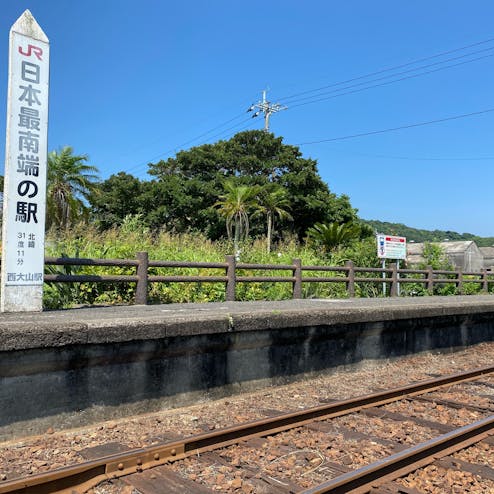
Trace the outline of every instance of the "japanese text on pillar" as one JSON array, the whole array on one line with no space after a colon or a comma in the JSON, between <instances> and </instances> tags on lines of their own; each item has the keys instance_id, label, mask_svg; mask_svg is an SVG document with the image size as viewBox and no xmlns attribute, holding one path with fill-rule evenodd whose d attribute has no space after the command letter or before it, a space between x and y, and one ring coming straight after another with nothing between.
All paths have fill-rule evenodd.
<instances>
[{"instance_id":1,"label":"japanese text on pillar","mask_svg":"<svg viewBox=\"0 0 494 494\"><path fill-rule=\"evenodd\" d=\"M9 187L10 191L14 194L16 235L16 271L10 265L7 274L7 283L20 284L33 282L38 283L43 281L43 273L30 269L29 263L25 264L31 252L38 247L37 242L40 235L38 224L41 207L44 207L44 200L39 202L39 193L44 186L40 179L46 177L45 173L40 174L40 166L46 166L45 159L40 160L40 153L45 151L45 146L40 146L40 139L43 139L41 124L41 118L47 109L42 106L47 100L47 95L42 93L47 90L47 85L41 84L48 76L42 72L48 68L43 64L43 48L32 44L20 38L14 48L19 54L20 65L19 76L12 90L12 107L16 112L12 115L11 130L14 134L14 139L10 142L15 145L11 152L12 157L16 162L16 167L11 169L10 179L13 183L13 187Z\"/></svg>"}]
</instances>

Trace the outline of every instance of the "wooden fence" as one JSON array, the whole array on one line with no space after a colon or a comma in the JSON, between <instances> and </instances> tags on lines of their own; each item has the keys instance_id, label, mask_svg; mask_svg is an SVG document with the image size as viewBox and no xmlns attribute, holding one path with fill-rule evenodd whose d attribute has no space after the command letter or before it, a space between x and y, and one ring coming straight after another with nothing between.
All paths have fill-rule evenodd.
<instances>
[{"instance_id":1,"label":"wooden fence","mask_svg":"<svg viewBox=\"0 0 494 494\"><path fill-rule=\"evenodd\" d=\"M383 268L357 267L350 260L343 266L304 266L299 259L293 259L292 264L279 264L275 265L242 263L236 262L234 256L226 256L224 262L149 261L148 252L138 252L135 259L120 260L116 259L55 258L51 257L45 258L45 265L68 266L102 266L135 267L135 275L45 274L45 283L87 282L136 283L135 304L145 305L148 301L148 287L150 283L189 283L194 282L225 283L225 300L236 301L236 287L238 283L269 282L291 283L292 287L292 298L297 299L302 298L302 287L304 283L344 283L348 297L354 297L356 284L365 283L382 283L385 292L392 297L400 296L400 286L410 283L421 284L431 295L437 285L453 284L459 294L463 293L467 284L479 285L482 292L487 293L494 282L494 272L487 270L472 272L434 270L430 267L424 270L414 269L399 269L395 263ZM224 274L203 276L185 275L149 275L149 268L207 268L224 272ZM246 275L246 272L280 271L285 273L279 276Z\"/></svg>"}]
</instances>

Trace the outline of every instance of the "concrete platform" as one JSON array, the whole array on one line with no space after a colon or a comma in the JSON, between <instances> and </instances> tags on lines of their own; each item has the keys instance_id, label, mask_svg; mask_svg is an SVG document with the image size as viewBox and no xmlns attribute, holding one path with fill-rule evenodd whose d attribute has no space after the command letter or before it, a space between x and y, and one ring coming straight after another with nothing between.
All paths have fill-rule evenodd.
<instances>
[{"instance_id":1,"label":"concrete platform","mask_svg":"<svg viewBox=\"0 0 494 494\"><path fill-rule=\"evenodd\" d=\"M286 382L311 373L329 372L340 365L354 365L365 359L384 359L424 351L448 352L481 342L494 340L494 296L472 296L332 300L291 300L275 302L241 302L88 308L38 313L2 314L0 320L0 440L44 431L49 427L59 428L84 425L95 421L183 405L207 398L223 396L274 383Z\"/></svg>"},{"instance_id":2,"label":"concrete platform","mask_svg":"<svg viewBox=\"0 0 494 494\"><path fill-rule=\"evenodd\" d=\"M201 304L172 304L162 305L97 307L33 313L0 313L0 351L63 346L77 344L90 344L131 341L136 340L226 332L298 327L311 325L342 324L430 317L449 315L490 313L494 312L494 295L468 296L355 299L321 299L243 302L232 302Z\"/></svg>"}]
</instances>

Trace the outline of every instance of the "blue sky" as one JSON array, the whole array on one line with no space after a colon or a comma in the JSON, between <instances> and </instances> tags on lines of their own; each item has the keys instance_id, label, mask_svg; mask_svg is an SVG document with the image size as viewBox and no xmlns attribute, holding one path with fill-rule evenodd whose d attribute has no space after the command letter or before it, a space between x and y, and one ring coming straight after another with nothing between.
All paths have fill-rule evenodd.
<instances>
[{"instance_id":1,"label":"blue sky","mask_svg":"<svg viewBox=\"0 0 494 494\"><path fill-rule=\"evenodd\" d=\"M320 174L334 193L348 195L362 218L404 223L417 228L453 230L494 237L494 183L494 111L437 123L353 138L306 144L494 109L494 5L493 1L417 0L413 2L348 0L344 2L316 0L281 0L240 2L229 0L192 1L124 0L0 0L0 106L6 112L9 27L29 8L51 41L49 150L70 144L77 154L87 154L104 179L121 170L147 179L147 164L171 156L180 149L228 138L240 130L263 128L262 116L252 120L245 110L260 99L262 89L269 89L268 100L288 105L288 109L272 116L270 130L290 144L299 145L305 157L316 158ZM423 59L427 60L336 86L332 85ZM5 117L0 117L0 135L5 135ZM4 157L4 138L0 138L0 156Z\"/></svg>"}]
</instances>

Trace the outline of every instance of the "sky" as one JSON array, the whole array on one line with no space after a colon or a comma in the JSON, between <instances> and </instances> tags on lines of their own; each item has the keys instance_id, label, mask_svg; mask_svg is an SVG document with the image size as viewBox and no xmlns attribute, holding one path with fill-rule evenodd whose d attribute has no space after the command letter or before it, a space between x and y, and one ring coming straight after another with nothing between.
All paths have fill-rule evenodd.
<instances>
[{"instance_id":1,"label":"sky","mask_svg":"<svg viewBox=\"0 0 494 494\"><path fill-rule=\"evenodd\" d=\"M262 91L267 89L267 101L287 108L271 115L269 130L289 144L299 146L304 157L317 160L320 175L333 193L347 195L361 218L401 223L417 228L449 230L494 237L494 96L494 2L490 0L416 0L412 2L348 0L341 2L322 0L272 0L268 1L196 0L0 0L0 111L6 115L9 29L25 9L29 9L50 40L49 151L70 145L76 154L86 154L103 179L122 171L147 180L148 163L174 156L177 151L231 137L238 131L264 128L264 118L245 111L262 99ZM0 116L0 156L5 160L5 118Z\"/></svg>"}]
</instances>

